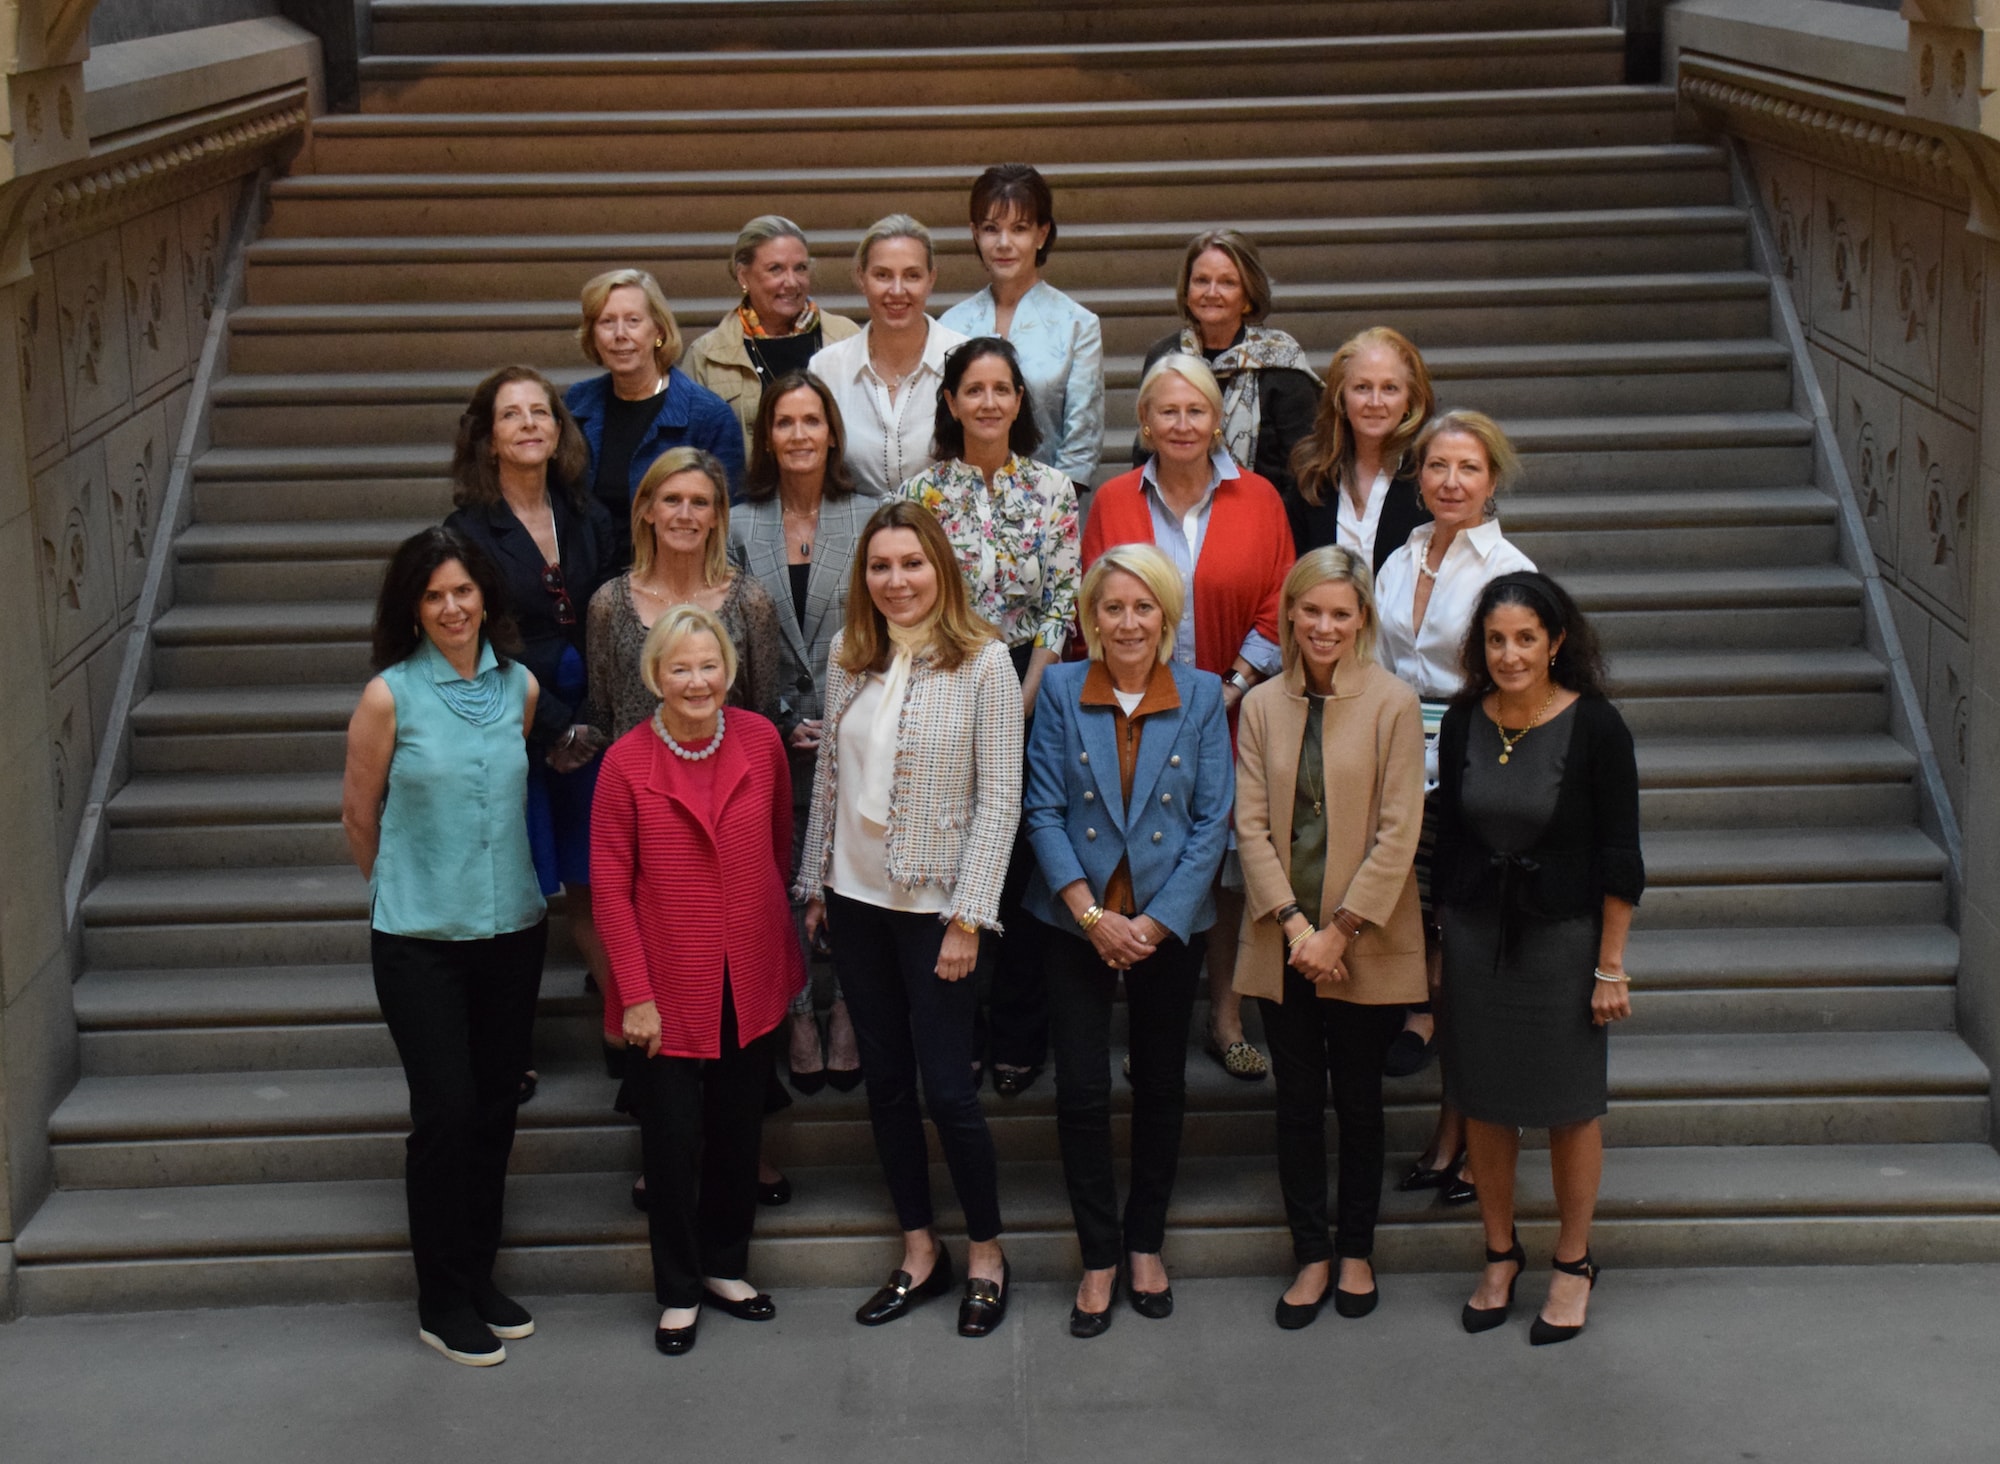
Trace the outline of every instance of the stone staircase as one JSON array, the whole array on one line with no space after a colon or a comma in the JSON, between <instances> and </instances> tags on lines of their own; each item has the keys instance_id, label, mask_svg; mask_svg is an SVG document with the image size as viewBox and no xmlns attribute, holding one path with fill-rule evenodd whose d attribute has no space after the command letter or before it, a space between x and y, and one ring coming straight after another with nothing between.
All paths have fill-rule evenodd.
<instances>
[{"instance_id":1,"label":"stone staircase","mask_svg":"<svg viewBox=\"0 0 2000 1464\"><path fill-rule=\"evenodd\" d=\"M134 711L130 783L110 805L110 872L85 901L87 973L75 990L86 1075L52 1121L59 1188L18 1241L26 1311L405 1294L399 1178L406 1097L366 970L365 895L336 824L343 729L364 675L368 606L388 547L446 510L449 439L472 382L497 363L528 359L573 379L575 288L614 262L653 268L693 335L728 309L721 259L744 217L776 208L814 233L824 300L857 314L843 259L874 216L907 208L939 229L942 306L978 283L961 213L972 174L995 159L1032 159L1054 183L1064 233L1050 273L1105 319L1114 465L1125 457L1140 352L1171 323L1173 265L1192 231L1229 220L1259 236L1280 284L1275 318L1323 361L1349 332L1387 321L1423 345L1446 401L1495 411L1524 450L1529 472L1502 507L1510 533L1594 612L1613 651L1618 695L1639 737L1651 885L1631 951L1639 1015L1615 1040L1600 1253L1620 1264L1989 1258L2000 1248L2000 1161L1989 1146L1989 1074L1952 1030L1957 938L1947 924L1946 856L1917 828L1916 759L1890 735L1888 673L1864 641L1860 582L1839 561L1835 502L1814 483L1813 450L1721 151L1676 138L1671 95L1621 83L1623 39L1600 0L1308 0L1228 9L1173 0L654 0L376 0L362 113L318 122L309 168L275 184L196 477L196 519L175 545L176 604L157 624L154 689ZM505 1270L522 1290L644 1288L643 1224L624 1199L638 1145L610 1108L575 957L559 953L544 984L540 1096L523 1110ZM873 1282L893 1253L861 1095L819 1094L769 1124L799 1199L762 1217L754 1274L766 1284ZM1197 1054L1171 1260L1183 1274L1284 1269L1266 1087L1235 1084ZM1014 1262L1023 1276L1065 1275L1073 1262L1046 1082L994 1112ZM1391 1195L1379 1255L1390 1268L1460 1267L1477 1260L1472 1221ZM1427 1135L1436 1074L1391 1085L1391 1138L1398 1168ZM1545 1250L1553 1204L1538 1166L1524 1167L1524 1233Z\"/></svg>"}]
</instances>

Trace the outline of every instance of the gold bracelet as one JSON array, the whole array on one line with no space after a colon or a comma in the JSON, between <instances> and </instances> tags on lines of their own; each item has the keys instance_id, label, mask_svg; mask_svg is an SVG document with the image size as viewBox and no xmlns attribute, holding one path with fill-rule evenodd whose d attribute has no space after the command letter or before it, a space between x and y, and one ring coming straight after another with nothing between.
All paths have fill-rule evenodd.
<instances>
[{"instance_id":1,"label":"gold bracelet","mask_svg":"<svg viewBox=\"0 0 2000 1464\"><path fill-rule=\"evenodd\" d=\"M961 931L970 935L976 936L980 934L981 928L977 922L961 917L953 917L952 923Z\"/></svg>"},{"instance_id":2,"label":"gold bracelet","mask_svg":"<svg viewBox=\"0 0 2000 1464\"><path fill-rule=\"evenodd\" d=\"M1287 945L1287 951L1288 955L1295 953L1301 945L1319 932L1309 921L1306 930L1297 936L1288 940Z\"/></svg>"},{"instance_id":3,"label":"gold bracelet","mask_svg":"<svg viewBox=\"0 0 2000 1464\"><path fill-rule=\"evenodd\" d=\"M1100 905L1093 903L1081 916L1077 917L1077 923L1083 932L1088 933L1100 922L1106 912Z\"/></svg>"},{"instance_id":4,"label":"gold bracelet","mask_svg":"<svg viewBox=\"0 0 2000 1464\"><path fill-rule=\"evenodd\" d=\"M1620 973L1608 973L1600 969L1595 969L1594 974L1596 980L1608 983L1629 985L1630 979L1628 975Z\"/></svg>"}]
</instances>

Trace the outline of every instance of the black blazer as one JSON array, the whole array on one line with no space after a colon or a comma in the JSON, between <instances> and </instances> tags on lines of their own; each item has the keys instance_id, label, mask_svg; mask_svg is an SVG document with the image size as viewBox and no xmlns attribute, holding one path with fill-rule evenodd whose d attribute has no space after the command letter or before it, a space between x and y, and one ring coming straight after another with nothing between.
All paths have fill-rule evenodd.
<instances>
[{"instance_id":1,"label":"black blazer","mask_svg":"<svg viewBox=\"0 0 2000 1464\"><path fill-rule=\"evenodd\" d=\"M1295 494L1290 458L1295 445L1311 434L1318 407L1320 387L1306 372L1283 368L1268 368L1261 370L1259 430L1251 464L1239 464L1271 482L1288 502ZM1180 349L1180 334L1177 330L1153 343L1144 359L1141 375L1163 356ZM1151 454L1135 436L1132 454L1132 466L1142 466Z\"/></svg>"},{"instance_id":2,"label":"black blazer","mask_svg":"<svg viewBox=\"0 0 2000 1464\"><path fill-rule=\"evenodd\" d=\"M1406 543L1413 529L1433 518L1423 505L1418 489L1418 473L1414 467L1409 467L1393 476L1378 522L1370 568L1377 575L1388 558ZM1327 498L1317 506L1306 503L1295 488L1283 495L1295 543L1295 552L1302 556L1310 550L1337 542L1338 516L1337 488L1331 489Z\"/></svg>"},{"instance_id":3,"label":"black blazer","mask_svg":"<svg viewBox=\"0 0 2000 1464\"><path fill-rule=\"evenodd\" d=\"M1513 856L1499 855L1477 837L1463 818L1460 792L1471 718L1485 714L1476 704L1454 704L1443 718L1439 743L1438 827L1432 874L1433 900L1438 905L1472 906L1488 903L1508 888L1511 903L1528 916L1557 919L1596 913L1607 895L1638 903L1646 883L1640 845L1639 790L1633 739L1620 714L1607 698L1585 696L1578 703L1557 803L1549 823L1534 846Z\"/></svg>"},{"instance_id":4,"label":"black blazer","mask_svg":"<svg viewBox=\"0 0 2000 1464\"><path fill-rule=\"evenodd\" d=\"M581 718L581 706L564 701L556 689L557 670L565 645L574 647L586 666L585 635L588 603L598 588L624 567L618 560L612 523L606 511L592 499L581 510L560 490L550 494L564 580L576 623L566 627L557 622L557 600L543 587L544 560L538 544L503 501L455 509L444 525L465 535L490 556L502 580L508 606L523 645L518 658L534 675L541 687L530 741L541 748L554 744Z\"/></svg>"}]
</instances>

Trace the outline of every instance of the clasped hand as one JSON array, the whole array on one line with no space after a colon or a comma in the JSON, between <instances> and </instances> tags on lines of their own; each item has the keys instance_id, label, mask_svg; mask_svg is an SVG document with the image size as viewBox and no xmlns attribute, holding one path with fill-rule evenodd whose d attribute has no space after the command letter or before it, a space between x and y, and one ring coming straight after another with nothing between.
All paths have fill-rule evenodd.
<instances>
[{"instance_id":1,"label":"clasped hand","mask_svg":"<svg viewBox=\"0 0 2000 1464\"><path fill-rule=\"evenodd\" d=\"M1148 916L1128 917L1115 912L1105 911L1086 934L1100 960L1114 969L1126 970L1155 954L1158 933L1150 928L1153 923Z\"/></svg>"},{"instance_id":2,"label":"clasped hand","mask_svg":"<svg viewBox=\"0 0 2000 1464\"><path fill-rule=\"evenodd\" d=\"M1317 930L1289 956L1290 964L1302 975L1317 984L1345 981L1348 974L1343 960L1349 940L1336 924Z\"/></svg>"}]
</instances>

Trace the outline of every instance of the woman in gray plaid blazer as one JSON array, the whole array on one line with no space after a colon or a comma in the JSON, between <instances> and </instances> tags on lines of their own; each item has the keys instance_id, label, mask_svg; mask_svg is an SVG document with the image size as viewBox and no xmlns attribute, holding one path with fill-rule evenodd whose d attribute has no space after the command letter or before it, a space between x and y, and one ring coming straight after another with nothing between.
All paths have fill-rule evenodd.
<instances>
[{"instance_id":1,"label":"woman in gray plaid blazer","mask_svg":"<svg viewBox=\"0 0 2000 1464\"><path fill-rule=\"evenodd\" d=\"M766 587L776 605L781 635L776 723L789 751L794 803L794 851L802 850L821 733L829 649L843 622L850 569L863 528L879 501L857 491L845 459L845 428L830 390L816 375L796 371L777 378L762 395L754 426L744 502L731 512L731 557ZM808 1095L826 1084L850 1092L861 1080L858 1050L849 1011L835 979L824 1054L810 981L791 1006L787 1059L793 1086Z\"/></svg>"},{"instance_id":2,"label":"woman in gray plaid blazer","mask_svg":"<svg viewBox=\"0 0 2000 1464\"><path fill-rule=\"evenodd\" d=\"M1006 1315L1008 1269L1001 1249L996 1154L977 1096L974 971L982 930L999 931L998 903L1020 813L1023 715L1020 687L1005 645L972 610L952 545L930 510L911 500L882 504L865 526L849 585L844 625L828 659L824 723L796 894L807 900L806 931L825 927L859 1040L876 1145L905 1239L903 1264L856 1315L865 1326L884 1323L951 1287L951 1261L935 1235L917 1076L967 1222L969 1253L958 1327L962 1336L987 1336Z\"/></svg>"}]
</instances>

